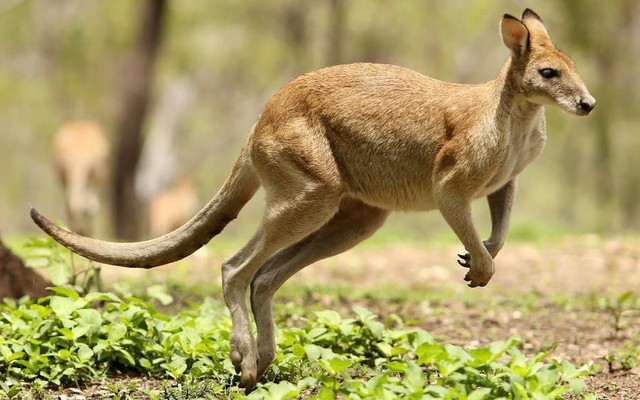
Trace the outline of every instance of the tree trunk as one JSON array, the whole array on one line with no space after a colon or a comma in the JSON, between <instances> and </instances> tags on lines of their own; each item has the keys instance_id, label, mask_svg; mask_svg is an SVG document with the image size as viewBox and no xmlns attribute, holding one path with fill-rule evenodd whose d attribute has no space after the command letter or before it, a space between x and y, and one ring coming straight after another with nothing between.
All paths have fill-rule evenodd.
<instances>
[{"instance_id":1,"label":"tree trunk","mask_svg":"<svg viewBox=\"0 0 640 400\"><path fill-rule=\"evenodd\" d=\"M329 14L329 29L327 34L328 38L328 48L326 58L326 65L336 65L344 63L344 44L346 21L346 5L344 0L329 0L330 5Z\"/></svg>"},{"instance_id":2,"label":"tree trunk","mask_svg":"<svg viewBox=\"0 0 640 400\"><path fill-rule=\"evenodd\" d=\"M292 53L291 58L292 69L291 74L296 76L307 71L309 66L309 38L307 8L307 0L293 0L287 4L284 14L283 23L285 38Z\"/></svg>"},{"instance_id":3,"label":"tree trunk","mask_svg":"<svg viewBox=\"0 0 640 400\"><path fill-rule=\"evenodd\" d=\"M115 233L117 237L128 240L136 240L140 233L139 212L139 202L135 193L135 175L140 155L142 144L142 130L148 107L150 94L153 65L159 48L164 17L167 5L166 0L147 0L143 7L140 19L140 29L137 40L137 44L127 63L123 78L122 96L120 101L121 107L117 129L119 135L114 159L115 163L115 174L113 195L114 199L113 205L114 209Z\"/></svg>"},{"instance_id":4,"label":"tree trunk","mask_svg":"<svg viewBox=\"0 0 640 400\"><path fill-rule=\"evenodd\" d=\"M178 162L177 151L177 142L182 130L184 118L194 98L195 85L187 78L176 81L167 88L156 103L150 119L149 126L136 173L136 195L146 208L149 201L159 193L172 185L177 179L183 164Z\"/></svg>"},{"instance_id":5,"label":"tree trunk","mask_svg":"<svg viewBox=\"0 0 640 400\"><path fill-rule=\"evenodd\" d=\"M45 288L53 286L50 282L46 280L39 275L32 269L25 266L22 260L9 250L0 239L0 299L5 297L18 298L28 295L32 298L37 298L46 296L50 294Z\"/></svg>"}]
</instances>

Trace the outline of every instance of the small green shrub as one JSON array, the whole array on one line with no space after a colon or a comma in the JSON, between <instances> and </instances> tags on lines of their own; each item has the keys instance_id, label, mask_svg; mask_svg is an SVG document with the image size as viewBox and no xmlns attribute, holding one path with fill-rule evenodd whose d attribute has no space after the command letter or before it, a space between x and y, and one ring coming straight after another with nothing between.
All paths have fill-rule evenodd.
<instances>
[{"instance_id":1,"label":"small green shrub","mask_svg":"<svg viewBox=\"0 0 640 400\"><path fill-rule=\"evenodd\" d=\"M622 329L623 317L628 314L639 311L633 304L638 300L633 291L627 291L612 298L608 297L599 297L598 302L600 307L610 314L612 318L614 334L617 336Z\"/></svg>"},{"instance_id":2,"label":"small green shrub","mask_svg":"<svg viewBox=\"0 0 640 400\"><path fill-rule=\"evenodd\" d=\"M53 284L58 286L69 285L76 287L83 292L87 292L93 290L103 290L103 285L100 274L100 267L92 261L74 255L71 251L55 242L50 236L44 237L32 237L25 243L26 253L26 266L33 268L41 268L45 270L49 279Z\"/></svg>"},{"instance_id":3,"label":"small green shrub","mask_svg":"<svg viewBox=\"0 0 640 400\"><path fill-rule=\"evenodd\" d=\"M120 373L144 374L161 379L175 379L200 397L217 398L282 399L300 397L319 399L349 398L406 399L555 399L568 392L580 393L585 386L582 377L588 372L565 361L544 362L551 353L541 353L528 361L518 349L519 339L512 338L481 348L469 350L448 344L437 343L429 333L420 329L403 327L398 318L393 321L397 328L386 327L374 314L363 308L355 308L353 318L346 318L331 310L317 312L303 328L289 327L279 331L277 358L260 386L247 397L233 384L234 370L228 358L231 323L220 303L210 300L170 317L159 312L150 304L135 298L122 298L110 293L90 293L82 297L72 289L56 287L53 295L35 302L6 300L0 308L0 392L9 397L18 395L24 386L43 387L82 383ZM150 398L161 398L159 392L149 393ZM113 391L124 392L121 388L114 387ZM198 379L207 383L199 386Z\"/></svg>"},{"instance_id":4,"label":"small green shrub","mask_svg":"<svg viewBox=\"0 0 640 400\"><path fill-rule=\"evenodd\" d=\"M607 363L609 372L612 373L619 370L628 371L640 366L640 338L635 341L627 342L624 348L609 354L604 357L604 359Z\"/></svg>"}]
</instances>

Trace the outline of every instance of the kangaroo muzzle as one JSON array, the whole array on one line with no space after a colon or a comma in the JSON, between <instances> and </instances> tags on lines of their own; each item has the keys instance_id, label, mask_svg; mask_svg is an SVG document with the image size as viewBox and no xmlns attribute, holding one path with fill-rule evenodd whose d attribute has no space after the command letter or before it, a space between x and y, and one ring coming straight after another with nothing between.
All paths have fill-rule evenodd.
<instances>
[{"instance_id":1,"label":"kangaroo muzzle","mask_svg":"<svg viewBox=\"0 0 640 400\"><path fill-rule=\"evenodd\" d=\"M587 94L579 99L578 104L579 111L578 114L581 115L587 115L592 111L596 104L596 101L594 97L589 94Z\"/></svg>"}]
</instances>

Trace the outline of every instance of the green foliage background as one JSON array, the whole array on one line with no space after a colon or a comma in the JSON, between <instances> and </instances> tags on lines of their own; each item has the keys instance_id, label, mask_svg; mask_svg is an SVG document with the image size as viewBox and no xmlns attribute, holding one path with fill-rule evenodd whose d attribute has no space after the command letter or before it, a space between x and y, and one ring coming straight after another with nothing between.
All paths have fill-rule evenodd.
<instances>
[{"instance_id":1,"label":"green foliage background","mask_svg":"<svg viewBox=\"0 0 640 400\"><path fill-rule=\"evenodd\" d=\"M618 232L640 228L636 202L640 189L640 159L636 156L638 145L639 84L634 72L640 55L640 3L630 0L616 0L603 4L573 0L550 1L445 0L348 0L344 2L346 16L341 43L342 62L370 61L400 64L444 80L478 82L492 79L508 54L498 34L499 19L505 11L518 16L524 7L531 7L544 18L555 43L574 58L599 107L587 118L571 117L552 107L548 111L550 138L544 155L523 174L515 214L514 235L529 238L554 232ZM51 217L63 219L62 196L51 167L50 141L58 126L70 118L87 117L99 120L114 140L114 122L124 61L135 39L140 2L124 0L69 0L65 1L3 0L0 4L0 171L0 230L11 233L35 230L27 216L28 205L35 205ZM178 149L179 161L196 173L202 203L214 193L225 178L235 154L266 99L291 78L303 72L325 66L333 53L328 38L335 20L329 0L218 1L172 0L156 74L154 93L157 99L174 81L186 78L197 88L195 102L186 115ZM404 238L433 237L446 229L438 214L418 217L394 216L387 233L406 232ZM246 236L262 208L255 200L240 221L231 227L232 234ZM108 235L109 207L103 207L102 235ZM486 221L485 204L478 207ZM299 38L292 37L296 25Z\"/></svg>"}]
</instances>

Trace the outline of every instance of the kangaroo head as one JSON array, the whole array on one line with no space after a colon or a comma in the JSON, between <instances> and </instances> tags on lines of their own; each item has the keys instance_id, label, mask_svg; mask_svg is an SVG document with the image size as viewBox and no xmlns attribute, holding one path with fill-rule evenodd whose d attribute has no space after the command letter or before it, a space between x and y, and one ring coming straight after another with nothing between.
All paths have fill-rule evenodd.
<instances>
[{"instance_id":1,"label":"kangaroo head","mask_svg":"<svg viewBox=\"0 0 640 400\"><path fill-rule=\"evenodd\" d=\"M566 55L557 49L552 43L546 28L540 17L530 9L525 9L520 20L506 13L502 19L501 28L502 37L506 46L511 50L517 90L521 92L529 102L540 104L555 104L567 112L578 115L587 115L595 107L596 101L589 92L578 73L574 62Z\"/></svg>"}]
</instances>

